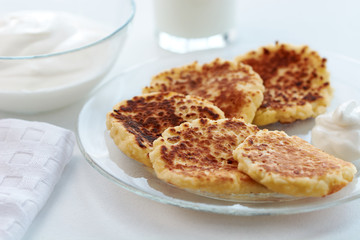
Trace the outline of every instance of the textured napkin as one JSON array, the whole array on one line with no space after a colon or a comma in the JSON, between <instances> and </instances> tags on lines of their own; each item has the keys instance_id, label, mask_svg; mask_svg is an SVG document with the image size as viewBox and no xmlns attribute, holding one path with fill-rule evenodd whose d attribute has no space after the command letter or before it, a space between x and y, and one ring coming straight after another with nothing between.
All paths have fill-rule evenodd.
<instances>
[{"instance_id":1,"label":"textured napkin","mask_svg":"<svg viewBox=\"0 0 360 240\"><path fill-rule=\"evenodd\" d=\"M0 240L6 240L21 239L34 218L44 205L60 177L65 166L70 161L75 143L75 138L73 132L50 124L39 122L32 122L14 119L2 119L0 122Z\"/></svg>"}]
</instances>

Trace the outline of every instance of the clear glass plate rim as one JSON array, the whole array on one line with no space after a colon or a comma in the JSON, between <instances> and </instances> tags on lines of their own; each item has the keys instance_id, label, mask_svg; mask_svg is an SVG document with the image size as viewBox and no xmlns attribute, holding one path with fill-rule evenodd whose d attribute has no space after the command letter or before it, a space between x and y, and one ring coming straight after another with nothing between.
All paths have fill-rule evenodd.
<instances>
[{"instance_id":1,"label":"clear glass plate rim","mask_svg":"<svg viewBox=\"0 0 360 240\"><path fill-rule=\"evenodd\" d=\"M77 140L80 150L84 156L86 161L103 176L112 181L121 187L125 189L138 195L157 202L190 209L203 211L207 212L240 216L273 215L284 215L300 213L312 212L312 211L324 209L354 200L360 198L360 195L353 196L336 201L329 202L312 208L305 206L294 208L272 209L274 208L261 209L244 207L243 209L238 207L243 207L241 204L235 202L233 206L216 206L208 204L198 203L194 203L190 201L183 200L177 199L172 199L162 198L143 191L133 187L122 181L118 179L103 168L94 161L86 151L83 146L80 138L77 133Z\"/></svg>"},{"instance_id":2,"label":"clear glass plate rim","mask_svg":"<svg viewBox=\"0 0 360 240\"><path fill-rule=\"evenodd\" d=\"M301 213L309 212L323 209L338 205L356 199L360 198L359 194L338 200L311 207L303 206L288 208L250 208L235 202L233 206L221 206L202 203L196 203L189 201L178 199L172 199L165 197L159 197L138 189L127 184L127 183L120 180L108 172L93 159L91 157L84 148L79 133L79 127L81 115L84 109L95 100L97 93L109 87L109 85L115 84L123 75L142 67L149 63L165 59L163 58L154 58L142 64L139 64L124 71L110 80L102 86L89 98L80 111L76 127L76 134L79 147L87 162L101 174L110 180L127 190L146 198L162 203L190 209L198 210L208 212L223 214L243 216L266 215L277 215ZM360 61L346 56L330 52L328 52L332 55L357 64L360 65ZM194 55L193 53L188 55ZM169 57L172 59L175 57Z\"/></svg>"}]
</instances>

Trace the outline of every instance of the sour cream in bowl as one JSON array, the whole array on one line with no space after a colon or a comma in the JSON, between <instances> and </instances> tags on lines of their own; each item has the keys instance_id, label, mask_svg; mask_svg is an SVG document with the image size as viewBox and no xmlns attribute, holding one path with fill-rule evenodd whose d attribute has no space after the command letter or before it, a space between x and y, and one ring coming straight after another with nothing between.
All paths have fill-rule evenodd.
<instances>
[{"instance_id":1,"label":"sour cream in bowl","mask_svg":"<svg viewBox=\"0 0 360 240\"><path fill-rule=\"evenodd\" d=\"M109 0L100 1L105 4L96 15L92 11L87 12L76 4L69 4L70 1L50 2L48 7L36 6L37 0L29 8L25 0L19 5L19 1L15 1L18 6L24 6L24 9L4 12L0 12L0 110L12 112L27 113L41 112L60 108L70 104L88 95L96 86L100 84L115 62L126 39L127 33L135 12L133 0L123 0L117 1L119 8L106 4ZM88 4L95 4L99 0Z\"/></svg>"}]
</instances>

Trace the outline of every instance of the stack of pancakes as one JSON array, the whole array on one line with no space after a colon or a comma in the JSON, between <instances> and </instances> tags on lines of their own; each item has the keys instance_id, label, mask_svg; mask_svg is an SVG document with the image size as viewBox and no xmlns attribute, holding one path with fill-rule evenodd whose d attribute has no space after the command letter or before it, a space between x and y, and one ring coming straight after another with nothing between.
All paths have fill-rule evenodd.
<instances>
[{"instance_id":1,"label":"stack of pancakes","mask_svg":"<svg viewBox=\"0 0 360 240\"><path fill-rule=\"evenodd\" d=\"M306 46L296 46L275 43L275 45L263 47L238 57L233 61L217 60L201 65L196 62L185 66L171 69L154 76L149 86L143 89L143 94L117 104L107 115L107 127L116 145L128 156L154 169L157 177L178 187L216 194L240 194L277 192L294 196L326 196L339 190L351 182L356 172L355 166L319 150L300 138L278 131L259 130L258 126L279 122L288 123L316 116L324 112L331 99L332 94L325 60Z\"/></svg>"}]
</instances>

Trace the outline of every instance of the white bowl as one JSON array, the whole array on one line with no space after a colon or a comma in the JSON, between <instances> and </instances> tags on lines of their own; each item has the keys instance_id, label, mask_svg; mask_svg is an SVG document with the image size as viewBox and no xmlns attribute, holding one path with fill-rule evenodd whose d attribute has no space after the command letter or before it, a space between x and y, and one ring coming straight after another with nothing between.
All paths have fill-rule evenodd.
<instances>
[{"instance_id":1,"label":"white bowl","mask_svg":"<svg viewBox=\"0 0 360 240\"><path fill-rule=\"evenodd\" d=\"M65 0L61 1L25 0L5 0L0 10L0 15L21 10L30 11L59 11L69 13L73 15L85 17L108 28L108 34L100 39L83 45L57 52L42 53L37 55L12 56L0 54L0 110L4 111L24 113L31 113L47 111L63 107L75 102L87 95L102 81L115 62L124 44L130 25L135 13L135 5L133 0L79 0L75 1ZM11 82L16 84L16 88L8 88L4 86ZM36 80L39 85L31 86Z\"/></svg>"}]
</instances>

